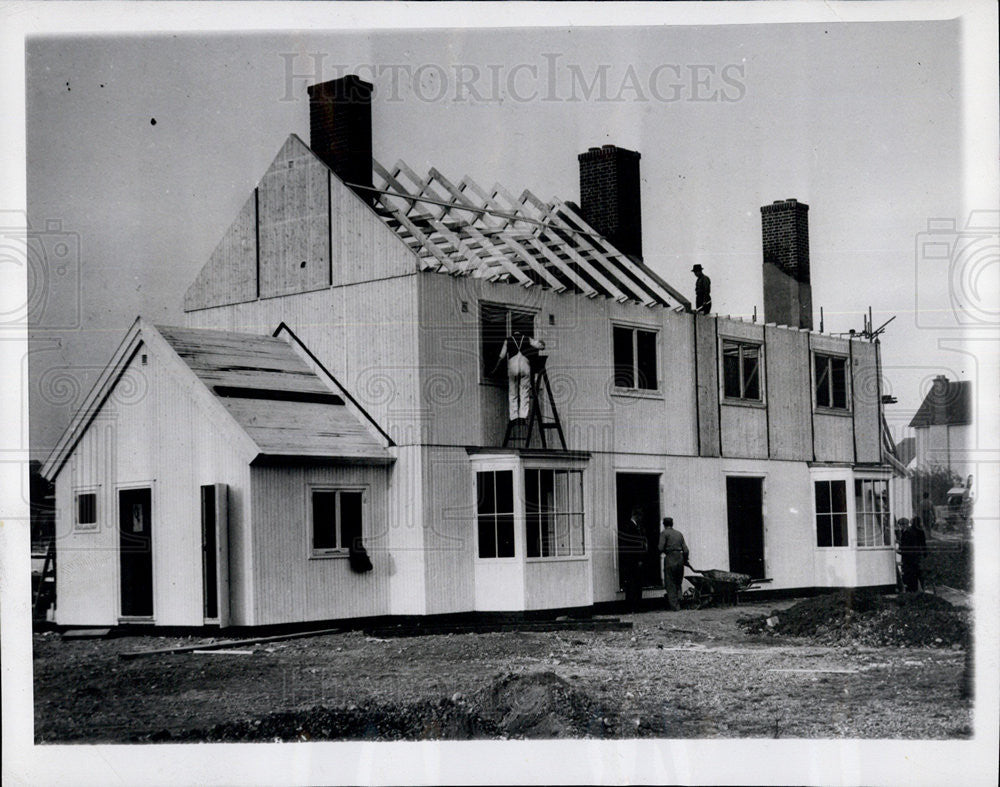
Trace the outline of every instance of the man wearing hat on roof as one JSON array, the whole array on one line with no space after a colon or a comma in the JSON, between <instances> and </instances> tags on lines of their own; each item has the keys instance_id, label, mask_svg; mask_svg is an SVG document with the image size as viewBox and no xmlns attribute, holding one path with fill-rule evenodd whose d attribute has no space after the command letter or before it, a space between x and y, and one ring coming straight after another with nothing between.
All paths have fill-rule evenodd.
<instances>
[{"instance_id":1,"label":"man wearing hat on roof","mask_svg":"<svg viewBox=\"0 0 1000 787\"><path fill-rule=\"evenodd\" d=\"M711 281L709 277L703 273L703 267L699 264L695 264L691 270L696 276L696 312L708 315L711 311Z\"/></svg>"}]
</instances>

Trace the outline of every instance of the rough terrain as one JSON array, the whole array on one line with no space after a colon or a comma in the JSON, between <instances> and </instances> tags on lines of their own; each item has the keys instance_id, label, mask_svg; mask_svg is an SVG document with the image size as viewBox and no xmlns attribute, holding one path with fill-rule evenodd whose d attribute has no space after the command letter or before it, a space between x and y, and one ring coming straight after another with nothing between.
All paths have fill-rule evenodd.
<instances>
[{"instance_id":1,"label":"rough terrain","mask_svg":"<svg viewBox=\"0 0 1000 787\"><path fill-rule=\"evenodd\" d=\"M634 623L633 631L570 631L440 635L380 639L356 632L246 646L213 653L161 655L123 661L119 652L197 644L197 639L150 637L65 641L53 632L35 635L35 733L37 742L146 742L150 741L601 737L963 738L971 735L971 703L958 695L965 653L958 644L917 647L818 644L815 639L758 634L740 619L781 615L793 602L681 611L653 611L621 616Z\"/></svg>"}]
</instances>

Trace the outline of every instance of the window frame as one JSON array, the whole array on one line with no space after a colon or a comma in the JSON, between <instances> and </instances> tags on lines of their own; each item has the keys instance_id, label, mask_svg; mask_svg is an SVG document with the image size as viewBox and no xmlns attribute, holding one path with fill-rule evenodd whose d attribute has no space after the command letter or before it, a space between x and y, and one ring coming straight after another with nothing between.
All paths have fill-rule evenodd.
<instances>
[{"instance_id":1,"label":"window frame","mask_svg":"<svg viewBox=\"0 0 1000 787\"><path fill-rule=\"evenodd\" d=\"M588 559L588 544L586 524L586 508L584 500L584 467L551 466L526 466L522 468L523 486L523 508L525 535L525 562L554 562L584 560ZM537 511L529 510L528 473L553 472L553 492L555 496L556 483L555 474L579 474L579 511L568 510L562 511L554 507L552 511L543 511L540 506ZM569 518L567 535L569 547L569 554L530 555L529 529L532 525L533 516L538 516L539 537L538 541L540 554L542 542L542 513L552 514L553 518L561 515ZM574 552L573 517L578 517L580 542L582 543L582 552ZM554 542L558 539L558 529L554 518L553 524ZM567 492L571 488L567 478ZM571 491L567 496L572 499Z\"/></svg>"},{"instance_id":2,"label":"window frame","mask_svg":"<svg viewBox=\"0 0 1000 787\"><path fill-rule=\"evenodd\" d=\"M349 548L343 545L343 535L340 511L341 507L340 497L341 493L361 493L361 537L364 538L368 516L369 485L361 484L307 483L305 497L307 512L306 545L307 557L311 560L347 558L349 554ZM313 502L314 492L332 492L336 494L335 511L335 526L337 547L317 549L314 545L315 533L315 510Z\"/></svg>"},{"instance_id":3,"label":"window frame","mask_svg":"<svg viewBox=\"0 0 1000 787\"><path fill-rule=\"evenodd\" d=\"M613 320L610 323L610 341L612 374L611 385L611 392L616 395L662 398L663 394L662 383L661 340L661 330L659 326L652 326L644 323ZM638 335L640 331L653 335L653 362L655 366L656 379L654 387L648 388L641 388L635 385L631 387L618 385L617 371L618 367L615 356L615 332L616 328L631 331L632 367L631 371L633 382L637 383L639 378L638 345Z\"/></svg>"},{"instance_id":4,"label":"window frame","mask_svg":"<svg viewBox=\"0 0 1000 787\"><path fill-rule=\"evenodd\" d=\"M720 401L725 404L755 407L766 407L766 382L764 378L764 342L740 337L720 336L719 355L719 365ZM742 392L745 388L743 361L743 350L746 346L756 349L758 398L743 397ZM735 345L739 350L739 365L738 365L740 396L731 396L726 392L725 352L727 345Z\"/></svg>"},{"instance_id":5,"label":"window frame","mask_svg":"<svg viewBox=\"0 0 1000 787\"><path fill-rule=\"evenodd\" d=\"M479 300L477 318L479 323L478 328L479 383L485 385L502 386L506 385L506 371L501 367L495 378L490 376L486 373L496 362L499 355L499 347L492 358L487 358L486 348L485 323L483 316L484 308L501 309L505 311L505 337L511 335L512 328L511 315L515 313L531 319L531 337L535 339L536 323L536 318L539 313L539 309L527 306L515 305L485 300Z\"/></svg>"},{"instance_id":6,"label":"window frame","mask_svg":"<svg viewBox=\"0 0 1000 787\"><path fill-rule=\"evenodd\" d=\"M854 476L855 502L854 507L856 548L860 550L891 550L895 549L894 521L892 515L892 497L890 479L882 476ZM865 514L880 515L874 511L870 512L857 509L857 487L866 483L875 484L884 484L886 504L886 509L881 515L885 517L885 524L882 529L883 534L888 532L889 538L888 543L878 544L872 544L862 543L859 530L863 526Z\"/></svg>"},{"instance_id":7,"label":"window frame","mask_svg":"<svg viewBox=\"0 0 1000 787\"><path fill-rule=\"evenodd\" d=\"M848 483L853 477L836 476L838 477L811 477L813 487L812 492L813 514L813 530L814 548L822 550L832 549L836 550L849 549L855 546L851 538L851 501L848 495ZM817 491L818 484L829 484L830 510L820 512ZM844 518L844 533L845 543L839 544L834 543L833 517L841 514ZM832 484L844 484L844 511L833 510L833 493ZM824 545L819 543L819 525L821 516L830 518L830 544Z\"/></svg>"},{"instance_id":8,"label":"window frame","mask_svg":"<svg viewBox=\"0 0 1000 787\"><path fill-rule=\"evenodd\" d=\"M517 468L504 466L474 468L474 514L475 558L480 561L499 562L511 562L519 560L517 535L519 522L517 507L518 496L517 483ZM491 473L494 477L493 485L494 493L494 510L484 514L479 511L479 477L480 473ZM511 498L509 511L499 511L496 502L496 484L495 477L497 473L511 473ZM480 529L480 516L493 516L494 538L494 554L484 556L481 552ZM513 555L499 556L499 520L500 516L509 516L511 524L510 540L512 545Z\"/></svg>"},{"instance_id":9,"label":"window frame","mask_svg":"<svg viewBox=\"0 0 1000 787\"><path fill-rule=\"evenodd\" d=\"M811 373L814 410L821 413L838 414L847 414L851 413L852 395L850 380L850 360L848 355L834 352L813 350L812 354ZM844 364L844 379L843 383L844 393L844 406L838 406L834 404L833 366L832 360L841 360ZM830 404L821 404L819 400L820 394L820 383L817 371L817 363L819 359L824 359L827 363L827 373L826 386Z\"/></svg>"},{"instance_id":10,"label":"window frame","mask_svg":"<svg viewBox=\"0 0 1000 787\"><path fill-rule=\"evenodd\" d=\"M72 509L71 513L73 526L72 527L73 532L90 533L99 531L100 511L100 486L95 484L90 486L73 487ZM85 495L93 495L94 499L93 508L93 521L86 523L80 522L80 498Z\"/></svg>"}]
</instances>

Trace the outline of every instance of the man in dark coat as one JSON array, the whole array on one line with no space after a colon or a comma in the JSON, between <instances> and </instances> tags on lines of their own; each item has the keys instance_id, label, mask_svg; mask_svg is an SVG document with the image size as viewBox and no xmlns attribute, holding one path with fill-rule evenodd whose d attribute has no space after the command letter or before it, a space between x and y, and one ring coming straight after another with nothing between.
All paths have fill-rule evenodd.
<instances>
[{"instance_id":1,"label":"man in dark coat","mask_svg":"<svg viewBox=\"0 0 1000 787\"><path fill-rule=\"evenodd\" d=\"M637 608L642 597L643 571L648 545L643 525L643 510L637 506L632 508L630 519L619 528L619 553L621 564L621 575L627 604L633 609Z\"/></svg>"},{"instance_id":2,"label":"man in dark coat","mask_svg":"<svg viewBox=\"0 0 1000 787\"><path fill-rule=\"evenodd\" d=\"M927 552L925 535L920 526L920 517L913 517L901 534L899 541L899 548L901 556L901 569L904 588L907 592L918 592L920 582L921 566L921 560Z\"/></svg>"},{"instance_id":3,"label":"man in dark coat","mask_svg":"<svg viewBox=\"0 0 1000 787\"><path fill-rule=\"evenodd\" d=\"M695 311L702 314L710 314L712 302L711 295L711 281L709 277L703 273L703 267L699 264L695 264L691 270L696 276L696 304Z\"/></svg>"}]
</instances>

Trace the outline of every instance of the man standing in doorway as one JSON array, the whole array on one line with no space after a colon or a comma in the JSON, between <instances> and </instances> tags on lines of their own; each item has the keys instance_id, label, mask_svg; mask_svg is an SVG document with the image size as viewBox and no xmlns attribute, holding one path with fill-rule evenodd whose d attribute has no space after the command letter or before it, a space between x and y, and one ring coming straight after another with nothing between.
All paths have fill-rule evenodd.
<instances>
[{"instance_id":1,"label":"man standing in doorway","mask_svg":"<svg viewBox=\"0 0 1000 787\"><path fill-rule=\"evenodd\" d=\"M641 507L633 505L630 518L619 530L619 552L621 563L621 573L626 602L631 609L637 609L642 597L643 571L648 545L643 525L643 511Z\"/></svg>"},{"instance_id":2,"label":"man standing in doorway","mask_svg":"<svg viewBox=\"0 0 1000 787\"><path fill-rule=\"evenodd\" d=\"M712 302L711 295L711 281L709 277L703 273L703 267L699 264L695 264L691 270L696 276L696 305L695 312L708 315L711 311Z\"/></svg>"},{"instance_id":3,"label":"man standing in doorway","mask_svg":"<svg viewBox=\"0 0 1000 787\"><path fill-rule=\"evenodd\" d=\"M673 527L673 519L669 517L663 517L658 544L659 552L663 554L663 570L665 593L669 609L673 611L680 611L680 590L683 579L684 566L688 565L689 555L689 550L682 534Z\"/></svg>"}]
</instances>

